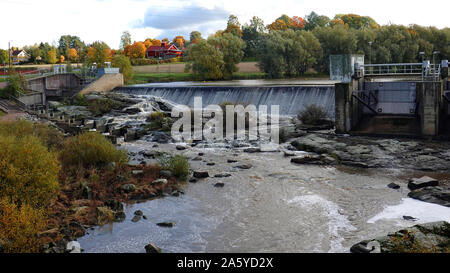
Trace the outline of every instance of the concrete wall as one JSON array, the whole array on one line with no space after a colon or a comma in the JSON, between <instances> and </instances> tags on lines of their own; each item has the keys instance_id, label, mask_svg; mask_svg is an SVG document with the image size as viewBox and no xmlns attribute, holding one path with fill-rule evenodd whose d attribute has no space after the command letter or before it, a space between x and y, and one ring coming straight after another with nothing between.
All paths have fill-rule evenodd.
<instances>
[{"instance_id":1,"label":"concrete wall","mask_svg":"<svg viewBox=\"0 0 450 273\"><path fill-rule=\"evenodd\" d=\"M65 74L59 74L27 80L28 89L37 92L58 91L64 89L75 89L81 87L81 79L76 75L72 73Z\"/></svg>"},{"instance_id":2,"label":"concrete wall","mask_svg":"<svg viewBox=\"0 0 450 273\"><path fill-rule=\"evenodd\" d=\"M35 93L29 94L19 97L18 100L28 106L38 104L45 105L46 101L46 98L45 93L37 92Z\"/></svg>"},{"instance_id":3,"label":"concrete wall","mask_svg":"<svg viewBox=\"0 0 450 273\"><path fill-rule=\"evenodd\" d=\"M91 83L91 84L84 88L78 93L83 94L88 94L94 92L98 92L102 93L111 91L115 88L121 86L123 86L124 82L122 74L118 73L119 74L105 74L95 81Z\"/></svg>"},{"instance_id":4,"label":"concrete wall","mask_svg":"<svg viewBox=\"0 0 450 273\"><path fill-rule=\"evenodd\" d=\"M417 96L420 103L419 106L419 111L421 127L421 131L422 135L427 136L434 136L438 135L439 131L439 124L441 111L443 88L442 82L424 82L417 84Z\"/></svg>"},{"instance_id":5,"label":"concrete wall","mask_svg":"<svg viewBox=\"0 0 450 273\"><path fill-rule=\"evenodd\" d=\"M414 114L416 105L416 82L391 81L393 82L364 82L364 90L373 91L378 91L378 103L375 107L375 110L380 111L379 114ZM364 111L364 113L372 113L367 107Z\"/></svg>"}]
</instances>

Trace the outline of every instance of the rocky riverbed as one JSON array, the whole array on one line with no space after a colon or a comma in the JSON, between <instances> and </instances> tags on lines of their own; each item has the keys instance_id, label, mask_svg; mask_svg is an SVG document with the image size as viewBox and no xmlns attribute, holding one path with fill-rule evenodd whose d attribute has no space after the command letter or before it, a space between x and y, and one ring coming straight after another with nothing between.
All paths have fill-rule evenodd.
<instances>
[{"instance_id":1,"label":"rocky riverbed","mask_svg":"<svg viewBox=\"0 0 450 273\"><path fill-rule=\"evenodd\" d=\"M130 166L157 163L161 154L179 154L188 158L191 165L191 176L186 183L179 186L180 194L169 194L164 198L141 203L127 204L123 209L124 222L104 225L88 231L79 241L86 252L144 252L149 242L155 247L147 247L153 252L157 246L164 252L348 252L351 246L374 236L383 236L402 227L436 221L450 221L449 195L450 175L450 146L448 142L429 141L413 139L389 139L369 137L337 135L331 130L314 129L291 125L288 118L283 119L285 142L279 145L257 141L232 141L175 143L167 131L170 120L165 119L159 124L167 129L157 128L149 116L154 111L169 113L173 103L149 96L124 97L118 100L130 102L124 108L112 111L100 117L85 117L94 121L79 126L79 130L96 130L106 134L122 149L126 150L131 158ZM409 179L419 179L424 176L432 177L439 183L411 189ZM135 214L139 210L143 215Z\"/></svg>"}]
</instances>

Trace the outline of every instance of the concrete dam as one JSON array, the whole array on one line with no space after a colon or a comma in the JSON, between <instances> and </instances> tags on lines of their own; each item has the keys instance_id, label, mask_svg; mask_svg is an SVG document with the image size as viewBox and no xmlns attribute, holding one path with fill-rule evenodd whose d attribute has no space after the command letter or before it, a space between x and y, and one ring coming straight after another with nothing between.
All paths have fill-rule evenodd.
<instances>
[{"instance_id":1,"label":"concrete dam","mask_svg":"<svg viewBox=\"0 0 450 273\"><path fill-rule=\"evenodd\" d=\"M118 87L113 91L136 95L146 95L158 97L180 104L192 107L194 102L194 97L202 97L203 106L214 104L219 104L226 101L235 103L252 104L257 107L260 105L267 105L269 112L271 105L279 105L280 115L293 116L303 109L307 106L313 104L324 107L327 111L330 117L334 119L335 115L335 98L334 85L306 85L284 86L188 86L184 87L156 86L138 86Z\"/></svg>"}]
</instances>

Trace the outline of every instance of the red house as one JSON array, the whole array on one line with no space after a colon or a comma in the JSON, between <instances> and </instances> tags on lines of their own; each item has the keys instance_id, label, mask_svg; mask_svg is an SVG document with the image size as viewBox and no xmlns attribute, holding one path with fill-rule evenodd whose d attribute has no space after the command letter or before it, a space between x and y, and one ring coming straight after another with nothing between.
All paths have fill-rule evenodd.
<instances>
[{"instance_id":1,"label":"red house","mask_svg":"<svg viewBox=\"0 0 450 273\"><path fill-rule=\"evenodd\" d=\"M182 50L178 49L175 45L166 43L162 42L164 43L161 43L161 46L151 46L147 49L146 56L148 58L161 58L165 59L172 58L180 56L182 56Z\"/></svg>"}]
</instances>

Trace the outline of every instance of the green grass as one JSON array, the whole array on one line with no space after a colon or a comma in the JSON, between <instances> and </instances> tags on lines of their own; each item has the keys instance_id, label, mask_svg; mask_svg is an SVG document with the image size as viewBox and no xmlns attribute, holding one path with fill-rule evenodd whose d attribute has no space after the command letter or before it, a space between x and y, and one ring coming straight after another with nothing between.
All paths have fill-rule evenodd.
<instances>
[{"instance_id":1,"label":"green grass","mask_svg":"<svg viewBox=\"0 0 450 273\"><path fill-rule=\"evenodd\" d=\"M133 80L128 84L140 84L145 83L164 82L187 81L194 81L195 79L191 73L134 73ZM265 77L265 73L259 72L253 72L247 73L237 72L233 74L233 80L252 79L262 79Z\"/></svg>"},{"instance_id":2,"label":"green grass","mask_svg":"<svg viewBox=\"0 0 450 273\"><path fill-rule=\"evenodd\" d=\"M6 113L0 110L0 117L7 115L6 114Z\"/></svg>"}]
</instances>

